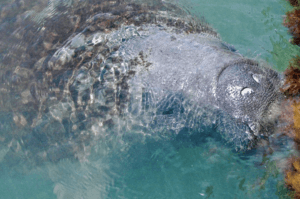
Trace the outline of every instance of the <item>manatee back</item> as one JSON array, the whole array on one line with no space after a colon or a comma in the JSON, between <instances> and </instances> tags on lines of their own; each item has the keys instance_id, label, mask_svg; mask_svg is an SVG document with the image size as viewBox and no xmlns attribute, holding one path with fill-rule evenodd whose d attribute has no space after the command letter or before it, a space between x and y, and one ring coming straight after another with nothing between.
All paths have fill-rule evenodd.
<instances>
[{"instance_id":1,"label":"manatee back","mask_svg":"<svg viewBox=\"0 0 300 199\"><path fill-rule=\"evenodd\" d=\"M1 40L1 88L0 104L2 113L13 112L7 123L1 121L1 125L15 133L14 137L6 131L0 132L2 145L11 145L14 151L19 151L19 145L32 162L57 161L64 158L75 157L84 157L86 149L103 140L111 143L109 147L113 148L121 142L126 126L123 121L128 108L130 80L137 74L135 58L131 60L131 67L124 71L122 67L122 56L116 56L122 43L134 36L142 26L150 24L161 28L172 29L173 32L182 33L205 33L217 37L217 33L203 21L194 19L186 14L183 10L172 4L156 1L151 5L145 5L129 1L103 1L74 1L72 5L54 4L49 15L49 9L39 8L40 13L29 6L30 11L13 13L19 19L0 31L2 35ZM124 31L122 35L114 34L120 30ZM33 13L32 18L28 17L27 13ZM16 6L14 1L11 6Z\"/></svg>"}]
</instances>

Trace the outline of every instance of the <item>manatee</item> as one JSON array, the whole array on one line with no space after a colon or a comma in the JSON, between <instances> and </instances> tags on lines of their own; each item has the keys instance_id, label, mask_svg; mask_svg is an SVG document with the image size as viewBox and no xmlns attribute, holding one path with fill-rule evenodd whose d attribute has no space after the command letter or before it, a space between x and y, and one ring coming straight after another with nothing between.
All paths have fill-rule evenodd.
<instances>
[{"instance_id":1,"label":"manatee","mask_svg":"<svg viewBox=\"0 0 300 199\"><path fill-rule=\"evenodd\" d=\"M129 103L126 113L133 120L143 120L143 125L155 132L171 132L177 135L182 133L190 135L195 134L205 137L203 130L213 129L221 134L224 139L233 144L236 149L251 149L259 138L268 136L274 132L274 125L278 114L280 98L279 88L280 84L280 75L272 69L260 66L258 62L248 59L237 53L226 45L218 38L205 34L180 34L168 29L145 24L136 35L123 42L114 56L122 60L120 70L124 72L132 70L134 74L128 82ZM122 35L123 29L114 34Z\"/></svg>"},{"instance_id":2,"label":"manatee","mask_svg":"<svg viewBox=\"0 0 300 199\"><path fill-rule=\"evenodd\" d=\"M156 139L188 139L193 142L204 141L208 136L222 140L238 151L252 149L260 139L265 139L273 133L279 112L281 76L275 71L260 62L243 57L230 45L222 42L218 34L202 19L197 19L175 4L161 1L153 1L151 5L146 5L133 1L104 1L74 1L72 5L66 4L54 4L52 10L39 8L40 12L22 4L19 12L12 11L1 15L1 34L5 36L1 38L1 116L10 113L10 117L0 125L2 129L9 129L14 135L1 134L0 144L8 147L7 160L13 155L34 164L40 164L46 161L56 162L65 158L84 159L95 144L103 143L104 151L124 148L131 142L142 142L148 137ZM10 26L4 21L13 14L18 18ZM4 8L13 6L9 4Z\"/></svg>"}]
</instances>

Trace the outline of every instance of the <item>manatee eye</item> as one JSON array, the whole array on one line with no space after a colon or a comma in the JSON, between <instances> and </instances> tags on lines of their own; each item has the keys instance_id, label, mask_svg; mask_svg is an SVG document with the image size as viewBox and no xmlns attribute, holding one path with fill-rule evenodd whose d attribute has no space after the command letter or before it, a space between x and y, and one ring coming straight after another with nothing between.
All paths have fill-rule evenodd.
<instances>
[{"instance_id":1,"label":"manatee eye","mask_svg":"<svg viewBox=\"0 0 300 199\"><path fill-rule=\"evenodd\" d=\"M252 78L258 83L260 83L262 77L260 76L262 75L256 74L252 74Z\"/></svg>"},{"instance_id":2,"label":"manatee eye","mask_svg":"<svg viewBox=\"0 0 300 199\"><path fill-rule=\"evenodd\" d=\"M247 88L243 88L241 91L241 95L244 96L252 93L253 91L254 93L253 89L249 88L245 87Z\"/></svg>"}]
</instances>

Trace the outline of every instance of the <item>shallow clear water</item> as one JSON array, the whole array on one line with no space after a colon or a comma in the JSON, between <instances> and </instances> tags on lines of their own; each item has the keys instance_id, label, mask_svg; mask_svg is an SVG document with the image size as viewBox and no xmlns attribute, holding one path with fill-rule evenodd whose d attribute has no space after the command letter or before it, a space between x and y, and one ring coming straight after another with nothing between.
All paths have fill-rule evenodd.
<instances>
[{"instance_id":1,"label":"shallow clear water","mask_svg":"<svg viewBox=\"0 0 300 199\"><path fill-rule=\"evenodd\" d=\"M71 159L64 159L55 163L48 163L28 169L21 161L16 163L14 159L3 158L7 153L7 146L1 146L0 153L0 161L4 164L0 164L0 198L6 199L53 198L63 199L68 198L80 199L121 198L131 199L136 198L155 199L172 198L173 199L215 198L286 198L286 191L283 185L283 175L280 169L283 159L293 152L292 147L282 139L283 144L271 155L263 158L263 149L249 152L245 154L236 152L222 143L210 138L200 144L191 143L187 140L158 140L149 136L142 142L132 142L130 146L123 147L122 143L115 143L117 149L120 144L120 150L109 151L113 142L96 142L90 151L90 154L79 161ZM289 36L286 29L281 25L282 17L288 6L286 2L280 0L250 1L227 1L225 5L221 0L213 3L206 1L179 0L178 4L183 5L193 14L197 16L204 16L209 23L217 30L223 40L232 45L242 54L248 57L266 59L275 69L284 70L292 53L298 49L288 43ZM49 1L48 11L51 18L54 14L51 10L51 6L54 1Z\"/></svg>"},{"instance_id":2,"label":"shallow clear water","mask_svg":"<svg viewBox=\"0 0 300 199\"><path fill-rule=\"evenodd\" d=\"M231 0L225 3L221 1L206 2L208 1L179 0L179 4L184 5L192 13L199 17L200 16L205 16L205 18L220 34L222 39L230 44L234 45L241 53L250 57L257 57L265 60L272 64L275 69L282 71L286 68L291 57L299 53L299 47L292 45L288 42L290 37L286 28L282 25L284 15L287 10L291 10L291 6L285 1L280 0L256 1L245 1Z\"/></svg>"}]
</instances>

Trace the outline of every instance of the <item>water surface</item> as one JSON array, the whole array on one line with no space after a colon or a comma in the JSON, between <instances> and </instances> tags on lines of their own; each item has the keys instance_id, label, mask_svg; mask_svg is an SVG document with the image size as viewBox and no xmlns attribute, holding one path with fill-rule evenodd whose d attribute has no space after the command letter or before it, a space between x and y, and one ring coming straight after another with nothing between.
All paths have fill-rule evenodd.
<instances>
[{"instance_id":1,"label":"water surface","mask_svg":"<svg viewBox=\"0 0 300 199\"><path fill-rule=\"evenodd\" d=\"M197 144L187 141L163 140L150 137L140 142L132 142L130 146L125 147L120 143L115 143L117 149L119 144L120 150L109 151L113 142L105 142L97 141L87 154L83 154L79 161L72 158L68 158L57 161L49 162L31 167L13 156L8 156L9 152L8 148L12 146L13 150L19 150L19 140L14 140L1 146L0 153L0 196L5 199L16 198L24 199L35 198L56 198L60 199L69 198L80 199L117 198L131 199L136 198L162 198L188 198L286 198L286 190L283 185L283 175L278 165L286 157L293 152L292 147L282 139L283 145L271 155L263 157L264 150L252 151L248 153L239 153L213 139L207 139L205 143ZM209 2L205 1L179 0L177 3L199 18L203 16L212 27L216 29L222 39L226 42L233 45L240 53L251 58L262 59L270 63L273 68L281 71L285 69L292 53L300 49L288 44L289 36L286 29L281 24L287 3L281 0L251 1L227 1L226 4L222 1ZM14 10L15 14L24 12L23 18L30 17L38 23L37 31L41 31L47 20L56 16L56 12L65 12L56 7L61 3L67 6L72 6L72 1L54 1L33 3L18 10L18 6L5 8ZM17 19L12 16L2 23L2 28L8 27ZM1 120L4 124L15 113L9 112L10 116L1 116ZM14 134L15 132L2 128L3 132ZM16 49L22 48L22 43L15 45ZM9 1L4 1L0 3L2 8ZM42 155L41 150L37 149L37 157ZM2 48L1 55L5 53L6 48ZM39 39L33 36L33 43ZM3 115L7 114L7 110L2 110ZM30 157L23 154L25 159ZM10 59L18 59L16 56ZM23 12L27 9L32 11ZM35 14L32 10L36 10Z\"/></svg>"}]
</instances>

